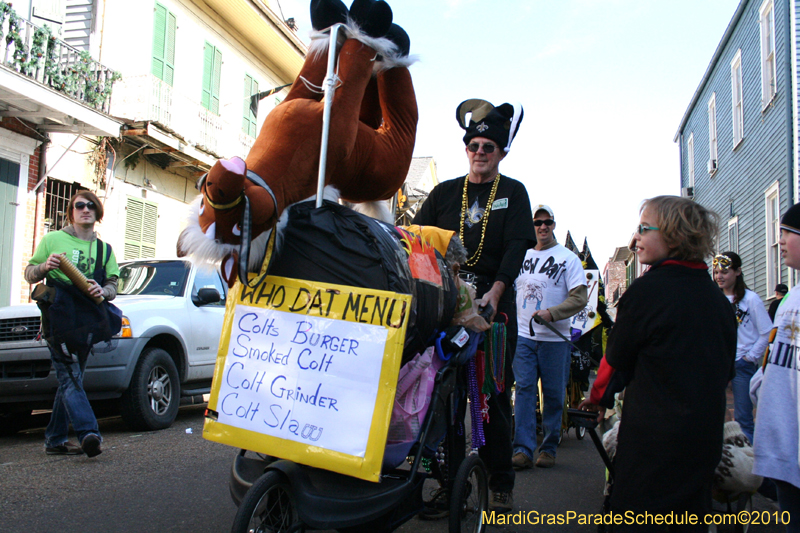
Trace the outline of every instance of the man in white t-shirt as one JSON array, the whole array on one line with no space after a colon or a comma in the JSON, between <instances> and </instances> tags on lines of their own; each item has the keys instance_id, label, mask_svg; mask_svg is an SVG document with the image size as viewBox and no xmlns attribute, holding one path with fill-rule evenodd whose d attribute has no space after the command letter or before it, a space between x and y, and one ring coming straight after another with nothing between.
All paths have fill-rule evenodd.
<instances>
[{"instance_id":1,"label":"man in white t-shirt","mask_svg":"<svg viewBox=\"0 0 800 533\"><path fill-rule=\"evenodd\" d=\"M535 247L527 251L520 273L515 282L518 325L518 338L513 368L516 380L515 397L515 429L513 467L518 470L533 467L533 451L537 448L536 425L536 399L539 379L542 379L542 421L544 437L535 466L546 468L553 467L561 429L563 406L570 365L571 353L570 345L549 329L533 320L535 315L550 323L566 338L571 338L569 318L585 308L588 300L585 274L578 256L556 242L554 235L555 224L553 212L547 205L534 206L534 221L537 243Z\"/></svg>"}]
</instances>

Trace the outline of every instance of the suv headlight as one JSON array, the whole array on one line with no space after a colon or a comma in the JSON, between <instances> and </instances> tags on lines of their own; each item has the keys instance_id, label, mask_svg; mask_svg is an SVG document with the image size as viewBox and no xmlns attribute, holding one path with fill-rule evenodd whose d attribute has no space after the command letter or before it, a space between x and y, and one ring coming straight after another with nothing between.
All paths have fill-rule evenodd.
<instances>
[{"instance_id":1,"label":"suv headlight","mask_svg":"<svg viewBox=\"0 0 800 533\"><path fill-rule=\"evenodd\" d=\"M127 317L123 316L122 319L122 325L121 330L117 337L124 338L132 338L133 336L130 321Z\"/></svg>"}]
</instances>

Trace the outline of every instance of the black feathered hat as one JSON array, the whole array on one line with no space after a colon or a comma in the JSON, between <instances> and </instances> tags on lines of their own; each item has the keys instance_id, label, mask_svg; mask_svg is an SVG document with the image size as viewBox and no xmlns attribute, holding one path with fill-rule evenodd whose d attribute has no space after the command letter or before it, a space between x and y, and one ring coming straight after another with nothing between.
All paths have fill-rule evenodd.
<instances>
[{"instance_id":1,"label":"black feathered hat","mask_svg":"<svg viewBox=\"0 0 800 533\"><path fill-rule=\"evenodd\" d=\"M478 99L469 99L458 105L456 112L456 117L460 127L468 132L463 137L464 144L468 144L473 137L484 137L493 141L507 153L521 123L524 113L521 105L505 103L496 107L486 101Z\"/></svg>"}]
</instances>

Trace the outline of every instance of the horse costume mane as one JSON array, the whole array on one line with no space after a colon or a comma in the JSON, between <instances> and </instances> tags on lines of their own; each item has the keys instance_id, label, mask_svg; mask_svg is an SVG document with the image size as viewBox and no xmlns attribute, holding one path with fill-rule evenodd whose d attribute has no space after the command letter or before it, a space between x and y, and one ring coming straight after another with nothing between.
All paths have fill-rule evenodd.
<instances>
[{"instance_id":1,"label":"horse costume mane","mask_svg":"<svg viewBox=\"0 0 800 533\"><path fill-rule=\"evenodd\" d=\"M267 232L276 225L286 207L315 195L320 162L324 102L321 88L327 72L329 38L322 31L335 24L344 24L346 38L340 48L335 80L337 85L330 114L326 167L326 198L340 198L353 202L370 202L388 199L402 186L410 165L415 139L418 116L415 94L408 67L415 60L409 57L410 42L404 30L392 22L392 10L383 0L354 0L349 11L340 0L311 0L311 17L314 42L301 70L286 98L269 113L246 159L219 160L198 184L201 194L192 206L189 223L182 233L178 245L180 251L206 261L222 263L222 275L231 287L235 281L238 262L248 260L239 256L243 241L255 251L266 250ZM255 252L247 265L251 270L259 264L261 254Z\"/></svg>"}]
</instances>

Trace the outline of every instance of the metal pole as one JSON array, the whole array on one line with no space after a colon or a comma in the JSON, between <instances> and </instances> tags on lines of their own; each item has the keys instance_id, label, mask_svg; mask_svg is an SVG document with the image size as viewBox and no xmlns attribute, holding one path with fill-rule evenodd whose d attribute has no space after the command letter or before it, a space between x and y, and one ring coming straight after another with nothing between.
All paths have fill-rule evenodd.
<instances>
[{"instance_id":1,"label":"metal pole","mask_svg":"<svg viewBox=\"0 0 800 533\"><path fill-rule=\"evenodd\" d=\"M325 177L330 121L330 117L336 81L335 70L337 55L337 47L339 31L344 28L344 24L336 24L330 28L330 40L329 44L327 72L325 80L324 105L320 159L316 200L316 207L319 208L322 204L326 175Z\"/></svg>"}]
</instances>

